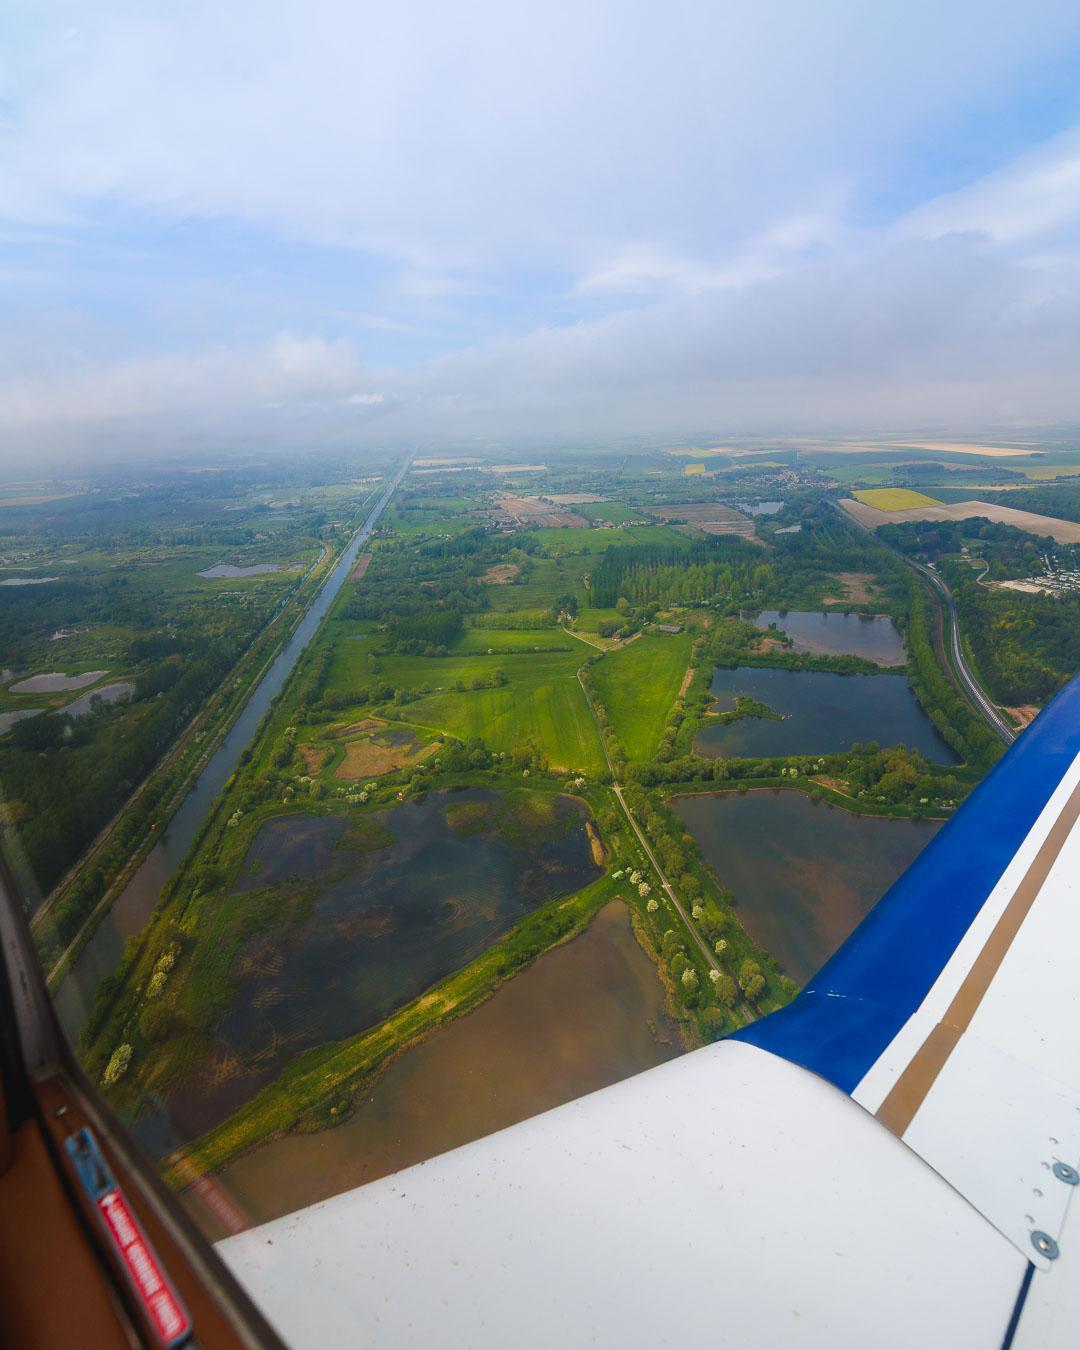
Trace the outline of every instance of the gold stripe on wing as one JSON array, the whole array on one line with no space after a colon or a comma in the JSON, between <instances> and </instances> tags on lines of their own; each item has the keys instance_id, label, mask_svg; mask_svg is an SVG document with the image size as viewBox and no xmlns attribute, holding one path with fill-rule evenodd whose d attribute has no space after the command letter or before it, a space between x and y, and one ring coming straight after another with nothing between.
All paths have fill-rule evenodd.
<instances>
[{"instance_id":1,"label":"gold stripe on wing","mask_svg":"<svg viewBox=\"0 0 1080 1350\"><path fill-rule=\"evenodd\" d=\"M1080 815L1080 788L1079 784L1073 791L953 999L941 1021L933 1027L875 1113L876 1118L898 1137L902 1137L971 1020L1004 959Z\"/></svg>"}]
</instances>

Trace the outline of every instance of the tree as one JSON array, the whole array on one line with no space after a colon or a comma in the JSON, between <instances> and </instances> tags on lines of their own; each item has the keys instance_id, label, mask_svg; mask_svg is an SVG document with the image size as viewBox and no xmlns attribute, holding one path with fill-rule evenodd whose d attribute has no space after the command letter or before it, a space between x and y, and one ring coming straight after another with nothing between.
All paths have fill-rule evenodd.
<instances>
[{"instance_id":1,"label":"tree","mask_svg":"<svg viewBox=\"0 0 1080 1350\"><path fill-rule=\"evenodd\" d=\"M726 973L721 973L719 980L714 981L714 992L718 1002L723 1006L730 1009L734 1007L737 1000L737 989L734 979Z\"/></svg>"}]
</instances>

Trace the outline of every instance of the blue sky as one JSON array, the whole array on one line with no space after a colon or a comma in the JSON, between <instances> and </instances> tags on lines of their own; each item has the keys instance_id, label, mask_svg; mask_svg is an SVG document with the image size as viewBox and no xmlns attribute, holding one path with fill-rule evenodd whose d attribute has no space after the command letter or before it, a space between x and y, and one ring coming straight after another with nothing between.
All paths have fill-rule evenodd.
<instances>
[{"instance_id":1,"label":"blue sky","mask_svg":"<svg viewBox=\"0 0 1080 1350\"><path fill-rule=\"evenodd\" d=\"M608 439L802 430L970 429L1079 423L1080 291L1080 16L1074 3L779 3L563 3L308 3L14 3L5 7L0 76L0 450L13 458L265 445Z\"/></svg>"}]
</instances>

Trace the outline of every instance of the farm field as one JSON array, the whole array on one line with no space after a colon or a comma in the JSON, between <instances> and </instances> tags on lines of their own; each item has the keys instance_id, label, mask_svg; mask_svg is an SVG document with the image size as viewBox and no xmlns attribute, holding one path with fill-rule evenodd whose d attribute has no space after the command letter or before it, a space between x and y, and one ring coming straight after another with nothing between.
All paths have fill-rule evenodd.
<instances>
[{"instance_id":1,"label":"farm field","mask_svg":"<svg viewBox=\"0 0 1080 1350\"><path fill-rule=\"evenodd\" d=\"M682 684L689 661L692 638L688 633L666 636L644 636L605 656L592 670L592 678L598 694L607 711L612 729L629 758L633 760L646 760L655 756L668 714Z\"/></svg>"},{"instance_id":2,"label":"farm field","mask_svg":"<svg viewBox=\"0 0 1080 1350\"><path fill-rule=\"evenodd\" d=\"M939 500L917 491L906 488L889 487L856 491L854 495L856 499L880 511L892 512L930 506L938 506L943 505Z\"/></svg>"},{"instance_id":3,"label":"farm field","mask_svg":"<svg viewBox=\"0 0 1080 1350\"><path fill-rule=\"evenodd\" d=\"M732 534L752 539L756 537L752 520L741 512L718 502L683 503L657 508L655 513L667 519L680 521L711 535Z\"/></svg>"},{"instance_id":4,"label":"farm field","mask_svg":"<svg viewBox=\"0 0 1080 1350\"><path fill-rule=\"evenodd\" d=\"M858 520L870 528L876 528L883 524L899 524L906 521L961 520L977 517L1013 526L1039 537L1050 536L1060 543L1080 543L1080 524L1016 509L975 500L948 505L940 504L906 510L883 511L866 503L849 499L841 499L841 505Z\"/></svg>"}]
</instances>

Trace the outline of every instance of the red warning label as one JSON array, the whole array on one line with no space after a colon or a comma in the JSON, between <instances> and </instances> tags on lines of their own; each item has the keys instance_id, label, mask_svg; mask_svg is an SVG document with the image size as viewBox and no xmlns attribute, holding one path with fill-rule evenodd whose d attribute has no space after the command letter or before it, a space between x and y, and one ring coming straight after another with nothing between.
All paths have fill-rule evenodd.
<instances>
[{"instance_id":1,"label":"red warning label","mask_svg":"<svg viewBox=\"0 0 1080 1350\"><path fill-rule=\"evenodd\" d=\"M126 1268L132 1284L146 1309L162 1341L168 1346L178 1345L190 1333L191 1325L187 1314L167 1282L148 1243L120 1191L112 1187L97 1198L97 1205L105 1225Z\"/></svg>"}]
</instances>

